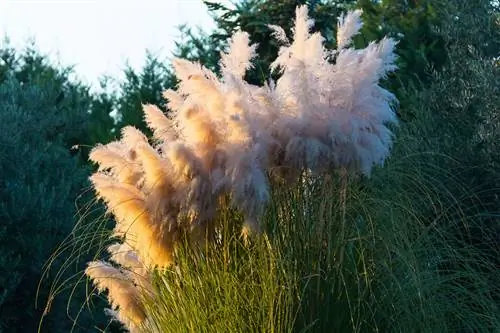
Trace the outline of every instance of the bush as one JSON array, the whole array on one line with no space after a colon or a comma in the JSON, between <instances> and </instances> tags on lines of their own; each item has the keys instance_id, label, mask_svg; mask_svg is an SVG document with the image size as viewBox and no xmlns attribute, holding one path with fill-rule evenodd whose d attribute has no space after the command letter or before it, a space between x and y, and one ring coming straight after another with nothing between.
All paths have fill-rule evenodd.
<instances>
[{"instance_id":1,"label":"bush","mask_svg":"<svg viewBox=\"0 0 500 333\"><path fill-rule=\"evenodd\" d=\"M69 331L74 322L66 318L65 299L49 300L48 309L43 308L50 292L45 287L41 288L38 303L35 308L38 284L42 276L44 264L59 244L73 228L76 211L75 202L81 189L88 186L86 178L90 170L83 165L77 153L71 147L80 142L85 135L90 98L86 88L69 80L70 70L57 68L32 48L19 55L7 45L1 50L0 77L0 116L2 120L0 131L0 218L2 222L0 229L0 307L1 311L0 332L36 332L43 311L52 308L54 315L49 317L42 329L47 332ZM63 262L60 258L52 264L57 268Z\"/></svg>"}]
</instances>

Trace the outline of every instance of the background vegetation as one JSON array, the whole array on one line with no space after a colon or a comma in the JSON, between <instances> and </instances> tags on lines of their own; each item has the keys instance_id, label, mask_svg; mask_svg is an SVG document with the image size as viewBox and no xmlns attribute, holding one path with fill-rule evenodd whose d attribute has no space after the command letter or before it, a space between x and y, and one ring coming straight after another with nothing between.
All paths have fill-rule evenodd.
<instances>
[{"instance_id":1,"label":"background vegetation","mask_svg":"<svg viewBox=\"0 0 500 333\"><path fill-rule=\"evenodd\" d=\"M242 0L232 10L213 2L205 2L218 27L209 33L182 26L183 36L178 42L175 55L199 61L217 71L219 53L228 38L237 28L249 32L253 42L259 43L259 62L248 75L249 82L262 83L269 77L269 64L279 49L270 37L269 23L290 27L296 5L307 4L328 45L333 45L337 16L351 8L363 8L365 25L355 44L360 47L387 34L398 39L399 70L383 83L399 97L397 141L391 159L369 179L336 175L329 180L317 180L307 186L308 198L302 189L275 189L266 220L267 235L246 248L230 232L200 257L186 249L180 256L179 270L157 275L156 286L163 302L151 304L149 311L155 322L145 331L185 332L500 332L500 189L500 148L499 91L500 19L498 2L483 0L462 0L414 1ZM141 72L125 67L125 78L116 92L93 94L82 84L70 79L71 69L54 63L31 46L18 53L5 41L0 49L0 253L0 332L35 332L49 300L50 310L40 329L45 332L120 330L103 316L104 301L94 297L89 301L81 271L89 257L99 256L108 221L102 218L102 208L92 200L87 178L93 167L87 163L88 148L99 142L108 142L127 124L145 130L140 103L164 104L160 93L177 82L167 64L149 54ZM220 223L240 216L228 208L220 213ZM35 308L39 280L43 277L39 298ZM120 116L116 121L109 115L112 110ZM51 266L46 273L43 265L49 261Z\"/></svg>"}]
</instances>

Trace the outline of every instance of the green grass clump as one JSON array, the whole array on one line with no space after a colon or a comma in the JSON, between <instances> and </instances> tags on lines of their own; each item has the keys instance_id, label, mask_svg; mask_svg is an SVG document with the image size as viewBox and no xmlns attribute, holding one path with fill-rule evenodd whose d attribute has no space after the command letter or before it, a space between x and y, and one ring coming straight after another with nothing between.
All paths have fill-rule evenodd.
<instances>
[{"instance_id":1,"label":"green grass clump","mask_svg":"<svg viewBox=\"0 0 500 333\"><path fill-rule=\"evenodd\" d=\"M147 302L148 320L146 331L159 332L291 332L293 296L294 281L287 275L282 262L276 258L269 240L265 236L247 248L235 237L225 240L221 244L208 246L203 254L195 254L185 249L181 251L177 268L156 275L154 279L154 300Z\"/></svg>"},{"instance_id":2,"label":"green grass clump","mask_svg":"<svg viewBox=\"0 0 500 333\"><path fill-rule=\"evenodd\" d=\"M341 172L330 179L311 179L293 188L274 187L273 199L265 218L265 233L252 239L251 244L245 245L235 231L226 228L241 217L229 208L221 209L219 224L224 232L217 241L200 249L184 247L178 251L178 262L174 268L154 274L155 298L145 301L149 318L145 332L436 332L496 332L500 330L498 274L490 253L476 247L471 240L471 230L480 225L483 217L471 208L464 209L469 202L466 188L460 198L442 189L456 180L444 171L430 165L424 166L414 161L423 159L422 154L400 159L375 173L371 180L355 179Z\"/></svg>"}]
</instances>

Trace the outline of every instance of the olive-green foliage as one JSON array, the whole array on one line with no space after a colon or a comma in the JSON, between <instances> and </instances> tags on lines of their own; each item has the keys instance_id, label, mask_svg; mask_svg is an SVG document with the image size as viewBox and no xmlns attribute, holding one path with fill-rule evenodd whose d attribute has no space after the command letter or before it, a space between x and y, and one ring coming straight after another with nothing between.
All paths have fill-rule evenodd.
<instances>
[{"instance_id":1,"label":"olive-green foliage","mask_svg":"<svg viewBox=\"0 0 500 333\"><path fill-rule=\"evenodd\" d=\"M91 99L86 87L69 79L72 70L51 64L46 57L41 55L31 46L21 54L5 44L0 49L0 160L0 250L0 332L36 332L48 295L47 288L40 288L38 307L34 308L38 283L42 275L42 268L57 246L72 230L75 220L75 200L87 184L86 180L89 170L83 164L76 150L70 149L73 145L81 143L86 136ZM66 315L66 300L60 298L51 304L52 313L45 321L42 332L68 332L73 323ZM57 267L64 258L60 258L53 266Z\"/></svg>"},{"instance_id":2,"label":"olive-green foliage","mask_svg":"<svg viewBox=\"0 0 500 333\"><path fill-rule=\"evenodd\" d=\"M432 74L440 71L450 61L449 56L452 44L469 45L482 52L486 57L497 56L500 44L498 26L495 22L496 13L492 2L470 1L467 9L460 5L460 1L456 2L444 0L436 1L425 0L417 1L384 0L380 1L358 0L357 7L363 9L364 25L362 32L356 39L356 44L363 46L371 40L380 38L387 35L399 41L396 51L398 58L398 71L391 75L385 85L398 96L402 106L414 102L406 100L407 94L406 89L416 87L422 90L437 80ZM399 115L403 121L410 121L415 115L408 110L400 110ZM462 24L462 19L469 20L468 24ZM453 32L450 29L450 24L455 24ZM459 15L461 19L457 20Z\"/></svg>"}]
</instances>

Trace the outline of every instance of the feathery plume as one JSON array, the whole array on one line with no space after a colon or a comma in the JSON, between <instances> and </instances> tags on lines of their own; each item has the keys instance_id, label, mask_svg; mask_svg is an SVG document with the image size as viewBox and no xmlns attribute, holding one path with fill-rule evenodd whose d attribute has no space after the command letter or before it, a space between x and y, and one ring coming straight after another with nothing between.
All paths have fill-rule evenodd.
<instances>
[{"instance_id":1,"label":"feathery plume","mask_svg":"<svg viewBox=\"0 0 500 333\"><path fill-rule=\"evenodd\" d=\"M167 102L167 107L175 114L182 106L185 101L185 100L181 94L171 89L167 89L167 90L163 92L162 96Z\"/></svg>"},{"instance_id":2,"label":"feathery plume","mask_svg":"<svg viewBox=\"0 0 500 333\"><path fill-rule=\"evenodd\" d=\"M272 32L272 36L279 42L285 45L287 45L289 44L289 40L284 29L282 27L275 25L269 24L268 27L271 31Z\"/></svg>"},{"instance_id":3,"label":"feathery plume","mask_svg":"<svg viewBox=\"0 0 500 333\"><path fill-rule=\"evenodd\" d=\"M99 261L89 263L85 271L86 275L93 280L94 284L99 292L108 291L108 299L113 310L118 320L126 325L131 332L141 332L137 329L145 319L146 315L145 310L140 300L140 295L138 290L130 279L118 269L105 262Z\"/></svg>"},{"instance_id":4,"label":"feathery plume","mask_svg":"<svg viewBox=\"0 0 500 333\"><path fill-rule=\"evenodd\" d=\"M221 66L223 73L230 74L238 78L242 78L247 70L252 67L251 60L256 54L256 45L249 45L250 42L248 33L239 31L233 35L230 43L228 53L221 53Z\"/></svg>"},{"instance_id":5,"label":"feathery plume","mask_svg":"<svg viewBox=\"0 0 500 333\"><path fill-rule=\"evenodd\" d=\"M147 144L148 144L148 140L146 136L140 131L136 128L132 126L125 126L121 131L122 137L121 141L124 145L130 149Z\"/></svg>"},{"instance_id":6,"label":"feathery plume","mask_svg":"<svg viewBox=\"0 0 500 333\"><path fill-rule=\"evenodd\" d=\"M147 104L143 105L143 109L145 116L145 120L149 128L152 128L154 136L157 140L169 142L174 141L176 137L176 133L171 120L166 117L166 116L156 105Z\"/></svg>"},{"instance_id":7,"label":"feathery plume","mask_svg":"<svg viewBox=\"0 0 500 333\"><path fill-rule=\"evenodd\" d=\"M352 39L359 31L362 27L362 23L361 18L362 10L356 10L348 13L346 15L339 17L338 21L337 34L337 49L340 50L345 48L351 43Z\"/></svg>"},{"instance_id":8,"label":"feathery plume","mask_svg":"<svg viewBox=\"0 0 500 333\"><path fill-rule=\"evenodd\" d=\"M94 174L91 179L99 197L103 198L106 202L109 210L113 213L117 221L115 229L115 234L119 236L124 236L127 241L137 252L145 264L149 266L156 266L167 267L172 261L172 248L171 239L161 231L161 225L152 219L146 205L145 196L142 192L135 187L131 185L119 183L108 176L100 174Z\"/></svg>"}]
</instances>

